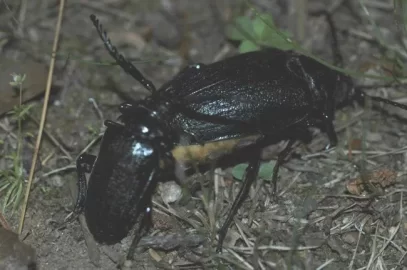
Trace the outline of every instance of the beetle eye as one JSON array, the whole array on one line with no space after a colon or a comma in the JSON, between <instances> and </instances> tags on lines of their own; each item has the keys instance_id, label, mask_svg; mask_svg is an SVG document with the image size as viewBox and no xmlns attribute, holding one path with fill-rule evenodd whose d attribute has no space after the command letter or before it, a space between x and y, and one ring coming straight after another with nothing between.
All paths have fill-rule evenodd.
<instances>
[{"instance_id":1,"label":"beetle eye","mask_svg":"<svg viewBox=\"0 0 407 270\"><path fill-rule=\"evenodd\" d=\"M196 64L192 64L188 67L193 68L198 70L202 68L203 64L198 63Z\"/></svg>"},{"instance_id":2,"label":"beetle eye","mask_svg":"<svg viewBox=\"0 0 407 270\"><path fill-rule=\"evenodd\" d=\"M123 114L124 114L129 111L129 110L133 108L133 104L127 102L122 104L119 107L119 111Z\"/></svg>"},{"instance_id":3,"label":"beetle eye","mask_svg":"<svg viewBox=\"0 0 407 270\"><path fill-rule=\"evenodd\" d=\"M145 126L143 126L141 130L142 133L148 133L149 131L149 129Z\"/></svg>"}]
</instances>

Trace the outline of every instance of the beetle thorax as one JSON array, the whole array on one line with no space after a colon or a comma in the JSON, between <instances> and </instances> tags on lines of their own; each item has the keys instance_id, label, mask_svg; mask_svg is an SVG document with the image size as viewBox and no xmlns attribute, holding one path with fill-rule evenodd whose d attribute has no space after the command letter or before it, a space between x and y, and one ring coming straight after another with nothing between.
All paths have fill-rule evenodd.
<instances>
[{"instance_id":1,"label":"beetle thorax","mask_svg":"<svg viewBox=\"0 0 407 270\"><path fill-rule=\"evenodd\" d=\"M165 142L165 145L169 145L176 140L176 135L169 123L170 112L169 112L167 104L158 104L149 99L146 99L132 104L128 103L122 104L120 110L122 113L121 119L127 130L132 134L134 134L142 140L147 140L151 142Z\"/></svg>"}]
</instances>

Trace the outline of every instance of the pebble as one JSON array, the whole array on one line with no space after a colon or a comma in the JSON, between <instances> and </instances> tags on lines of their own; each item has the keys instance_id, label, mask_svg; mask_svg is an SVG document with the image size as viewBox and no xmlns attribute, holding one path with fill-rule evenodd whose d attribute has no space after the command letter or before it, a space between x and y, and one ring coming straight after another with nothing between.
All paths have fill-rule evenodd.
<instances>
[{"instance_id":1,"label":"pebble","mask_svg":"<svg viewBox=\"0 0 407 270\"><path fill-rule=\"evenodd\" d=\"M170 181L168 182L162 183L159 188L161 192L161 196L164 202L167 203L172 203L178 201L182 196L182 190L180 186L176 183L174 181Z\"/></svg>"}]
</instances>

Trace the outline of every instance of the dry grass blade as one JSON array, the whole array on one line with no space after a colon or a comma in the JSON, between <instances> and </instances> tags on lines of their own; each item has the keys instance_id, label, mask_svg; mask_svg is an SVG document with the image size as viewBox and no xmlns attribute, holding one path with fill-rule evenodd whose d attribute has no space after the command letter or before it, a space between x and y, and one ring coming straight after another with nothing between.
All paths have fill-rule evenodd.
<instances>
[{"instance_id":1,"label":"dry grass blade","mask_svg":"<svg viewBox=\"0 0 407 270\"><path fill-rule=\"evenodd\" d=\"M282 252L291 251L302 251L315 249L319 247L320 246L298 246L294 248L288 246L268 245L257 246L257 250L263 250L278 251ZM236 250L234 251L244 252L247 254L253 254L253 248L251 247L226 247L229 249Z\"/></svg>"},{"instance_id":2,"label":"dry grass blade","mask_svg":"<svg viewBox=\"0 0 407 270\"><path fill-rule=\"evenodd\" d=\"M319 270L326 269L324 268L331 264L334 260L335 259L331 259L327 261L321 265L317 268L315 269L317 270Z\"/></svg>"},{"instance_id":3,"label":"dry grass blade","mask_svg":"<svg viewBox=\"0 0 407 270\"><path fill-rule=\"evenodd\" d=\"M32 161L30 172L25 194L23 206L22 207L20 221L18 230L18 234L21 234L23 228L28 200L36 165L39 150L45 123L51 87L52 78L55 64L55 59L60 32L62 21L64 8L65 4L65 0L60 0L58 19L54 39L52 51L52 57L50 62L50 66L48 76L46 89L44 99L43 107L40 124L35 149L33 156Z\"/></svg>"},{"instance_id":4,"label":"dry grass blade","mask_svg":"<svg viewBox=\"0 0 407 270\"><path fill-rule=\"evenodd\" d=\"M0 213L0 225L4 228L8 230L12 230L11 229L7 221L1 212Z\"/></svg>"},{"instance_id":5,"label":"dry grass blade","mask_svg":"<svg viewBox=\"0 0 407 270\"><path fill-rule=\"evenodd\" d=\"M240 268L243 269L253 270L254 268L242 257L236 252L231 249L227 249L228 253L230 253L235 260L232 261L232 259L223 255L219 255L219 257L223 258L225 260L230 262L230 263L234 264Z\"/></svg>"},{"instance_id":6,"label":"dry grass blade","mask_svg":"<svg viewBox=\"0 0 407 270\"><path fill-rule=\"evenodd\" d=\"M49 138L54 145L59 148L62 153L70 160L72 160L72 156L70 154L60 142L49 132L47 132L44 128L44 131L45 135ZM29 115L29 119L35 123L36 125L40 126L40 123L33 117Z\"/></svg>"},{"instance_id":7,"label":"dry grass blade","mask_svg":"<svg viewBox=\"0 0 407 270\"><path fill-rule=\"evenodd\" d=\"M349 270L353 269L353 267L357 254L358 249L359 247L360 241L363 231L364 224L362 224L361 228L360 228L357 241L356 246L354 250L353 255L348 268Z\"/></svg>"}]
</instances>

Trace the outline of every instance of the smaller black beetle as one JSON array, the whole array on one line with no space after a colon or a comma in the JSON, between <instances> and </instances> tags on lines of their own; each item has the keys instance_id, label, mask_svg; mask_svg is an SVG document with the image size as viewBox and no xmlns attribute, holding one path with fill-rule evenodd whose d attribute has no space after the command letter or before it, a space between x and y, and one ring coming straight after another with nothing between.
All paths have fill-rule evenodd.
<instances>
[{"instance_id":1,"label":"smaller black beetle","mask_svg":"<svg viewBox=\"0 0 407 270\"><path fill-rule=\"evenodd\" d=\"M84 207L87 224L96 241L108 244L113 244L125 237L133 226L140 214L145 213L140 227L150 227L151 198L159 178L160 162L159 152L155 149L160 149L163 155L171 158L172 141L171 132L160 125L160 121L155 121L154 117L144 117L151 112L140 107L137 113L142 119L136 122L128 122L123 118L123 125L110 121L105 121L106 129L102 141L98 157L87 154L80 155L77 162L79 181L82 185L86 183L85 172L91 172L88 188L83 186L78 190L85 191L93 191L85 194L80 194L79 198L86 201L77 202L79 206ZM112 181L103 181L103 179L112 179ZM74 212L82 212L80 208Z\"/></svg>"}]
</instances>

